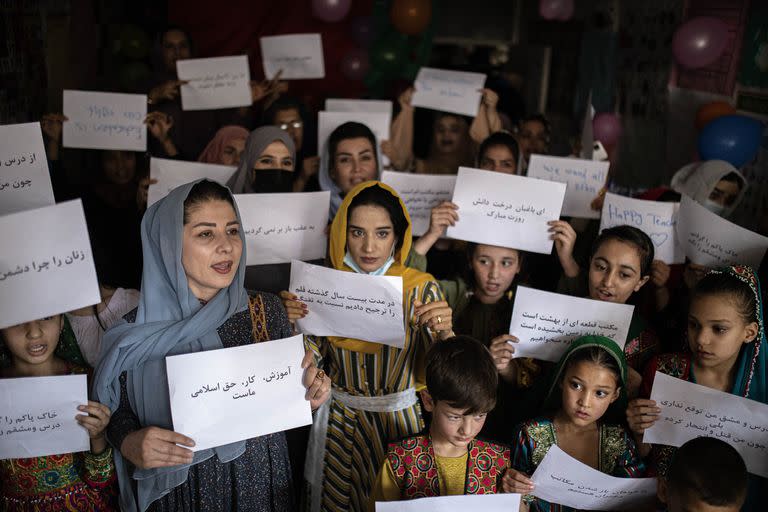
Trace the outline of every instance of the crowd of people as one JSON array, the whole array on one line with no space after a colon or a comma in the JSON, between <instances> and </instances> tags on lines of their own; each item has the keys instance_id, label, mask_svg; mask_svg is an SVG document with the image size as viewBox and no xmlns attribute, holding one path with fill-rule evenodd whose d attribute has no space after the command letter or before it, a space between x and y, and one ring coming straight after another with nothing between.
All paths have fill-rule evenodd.
<instances>
[{"instance_id":1,"label":"crowd of people","mask_svg":"<svg viewBox=\"0 0 768 512\"><path fill-rule=\"evenodd\" d=\"M433 207L427 232L415 239L406 205L395 190L380 181L383 154L394 171L453 175L462 166L524 176L532 154L548 154L552 129L544 115L530 115L514 126L496 111L497 93L485 88L476 118L435 111L425 158L415 156L413 88L400 94L389 140L378 140L368 125L344 122L316 149L308 137L311 115L280 80L252 84L253 106L229 110L187 111L181 109L175 61L192 57L189 35L174 27L158 38L162 67L147 87L149 155L117 150L92 151L81 160L88 168L90 184L83 186L70 179L61 140L64 115L48 113L41 121L56 201L77 197L83 201L101 292L101 303L0 330L0 378L87 374L92 395L76 420L90 433L91 451L33 458L0 460L0 510L279 511L295 510L374 511L376 502L462 494L520 493L523 511L564 511L570 508L536 498L532 475L553 444L587 466L620 478L658 477L658 507L674 512L694 510L758 511L768 502L766 479L750 474L737 450L723 441L705 436L677 448L643 442L643 433L660 419L661 408L649 396L657 372L762 403L768 402L763 296L757 270L744 266L705 268L695 264L669 265L655 258L652 239L637 227L621 225L598 232L597 223L565 218L548 223L554 253L543 256L514 248L448 240L445 231L460 220L461 212L451 201ZM173 429L164 357L291 337L312 307L287 290L291 264L247 266L242 221L232 194L331 191L326 266L341 271L402 278L405 336L400 347L336 336L304 335L303 383L313 415L312 428L276 433L210 449L193 451L195 440ZM587 335L574 341L557 363L515 356L516 337L508 332L518 285L636 307L624 348L608 338ZM737 168L718 160L683 167L668 186L645 192L644 199L678 202L683 193L725 219L735 210L749 185ZM180 186L147 209L147 156L237 166L226 186L204 179Z\"/></svg>"}]
</instances>

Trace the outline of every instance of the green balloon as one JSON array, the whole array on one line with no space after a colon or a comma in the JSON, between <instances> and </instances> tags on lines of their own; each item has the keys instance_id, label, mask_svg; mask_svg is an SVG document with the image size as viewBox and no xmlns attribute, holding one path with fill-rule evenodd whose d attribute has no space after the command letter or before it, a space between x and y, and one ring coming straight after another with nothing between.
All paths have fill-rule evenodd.
<instances>
[{"instance_id":1,"label":"green balloon","mask_svg":"<svg viewBox=\"0 0 768 512\"><path fill-rule=\"evenodd\" d=\"M372 68L386 74L390 74L397 73L407 57L409 47L407 36L396 32L391 32L386 34L375 43L371 50L371 58Z\"/></svg>"}]
</instances>

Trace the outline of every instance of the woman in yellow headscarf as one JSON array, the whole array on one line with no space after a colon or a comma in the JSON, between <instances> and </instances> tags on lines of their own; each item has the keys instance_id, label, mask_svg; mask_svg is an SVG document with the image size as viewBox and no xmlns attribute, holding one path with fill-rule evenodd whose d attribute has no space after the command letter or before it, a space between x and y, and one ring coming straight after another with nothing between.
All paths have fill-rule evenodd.
<instances>
[{"instance_id":1,"label":"woman in yellow headscarf","mask_svg":"<svg viewBox=\"0 0 768 512\"><path fill-rule=\"evenodd\" d=\"M330 233L330 265L338 270L376 275L401 276L403 280L405 329L406 335L402 348L348 338L306 336L306 343L315 353L319 367L325 368L333 383L332 399L317 412L312 430L305 474L309 484L311 510L366 511L373 482L385 455L388 442L422 431L423 422L416 394L417 388L423 387L423 361L426 351L433 340L452 337L452 311L445 301L437 283L431 275L406 267L403 263L411 247L411 223L404 204L393 189L377 181L368 181L353 188L346 196L332 223ZM290 293L284 291L282 295L290 319L294 320L307 314L307 306Z\"/></svg>"}]
</instances>

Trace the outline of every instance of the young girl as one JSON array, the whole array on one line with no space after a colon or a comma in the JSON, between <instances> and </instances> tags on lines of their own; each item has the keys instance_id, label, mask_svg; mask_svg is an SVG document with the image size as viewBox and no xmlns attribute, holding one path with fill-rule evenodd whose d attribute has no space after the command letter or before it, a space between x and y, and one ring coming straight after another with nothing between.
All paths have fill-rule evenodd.
<instances>
[{"instance_id":1,"label":"young girl","mask_svg":"<svg viewBox=\"0 0 768 512\"><path fill-rule=\"evenodd\" d=\"M624 304L650 280L654 257L654 247L652 241L643 231L629 225L622 225L603 230L592 245L587 275L588 295L591 299ZM635 308L624 351L630 370L630 378L627 392L633 397L640 381L640 372L645 365L658 350L659 342L658 338ZM555 221L550 223L552 231L556 237L555 242L564 272L564 277L559 288L559 292L574 295L583 295L583 274L573 259L572 253L576 235L565 221Z\"/></svg>"},{"instance_id":2,"label":"young girl","mask_svg":"<svg viewBox=\"0 0 768 512\"><path fill-rule=\"evenodd\" d=\"M107 444L104 433L110 417L110 410L99 402L89 401L87 405L77 407L83 414L75 416L78 423L88 430L91 440L91 452L72 453L21 459L0 460L0 510L19 511L63 510L80 511L107 511L116 510L116 481L111 449ZM64 327L64 315L56 315L6 328L0 331L0 378L32 377L88 373L86 367L68 361L59 356L62 352L77 353L76 345L69 350L58 346Z\"/></svg>"},{"instance_id":3,"label":"young girl","mask_svg":"<svg viewBox=\"0 0 768 512\"><path fill-rule=\"evenodd\" d=\"M560 360L552 378L545 404L546 415L523 423L518 429L512 448L512 465L503 478L504 491L525 494L531 511L562 512L573 509L531 497L534 487L530 478L552 445L556 445L574 458L604 473L619 477L632 478L644 476L645 468L630 432L619 422L626 403L627 364L622 351L612 340L598 336L585 336L573 342Z\"/></svg>"},{"instance_id":4,"label":"young girl","mask_svg":"<svg viewBox=\"0 0 768 512\"><path fill-rule=\"evenodd\" d=\"M760 286L755 272L749 267L734 266L711 271L692 290L688 319L687 339L691 352L660 355L652 359L646 368L640 396L649 397L656 371L763 403L768 402L768 385L766 381L766 357L764 346L765 338ZM643 432L657 421L660 411L655 402L646 398L632 400L627 410L628 423L637 440L641 439ZM644 456L650 452L654 470L661 476L665 476L675 449L668 446L641 444L640 449ZM763 510L767 499L765 480L752 475L745 511Z\"/></svg>"}]
</instances>

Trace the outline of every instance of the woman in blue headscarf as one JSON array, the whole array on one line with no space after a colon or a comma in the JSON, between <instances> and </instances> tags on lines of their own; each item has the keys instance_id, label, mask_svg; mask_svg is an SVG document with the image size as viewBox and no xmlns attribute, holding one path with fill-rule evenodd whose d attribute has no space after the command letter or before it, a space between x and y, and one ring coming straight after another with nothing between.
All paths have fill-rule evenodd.
<instances>
[{"instance_id":1,"label":"woman in blue headscarf","mask_svg":"<svg viewBox=\"0 0 768 512\"><path fill-rule=\"evenodd\" d=\"M102 359L94 377L94 394L114 412L107 436L115 448L115 460L120 486L121 510L283 511L292 509L290 471L284 434L277 433L192 453L193 440L173 431L165 366L166 356L237 346L291 336L290 325L278 298L269 294L247 294L243 285L246 257L239 213L229 190L211 181L202 180L179 187L148 209L141 224L144 264L139 308L125 316L126 322L111 329L105 336ZM314 409L327 399L331 381L315 368L309 353L302 363L307 396Z\"/></svg>"}]
</instances>

